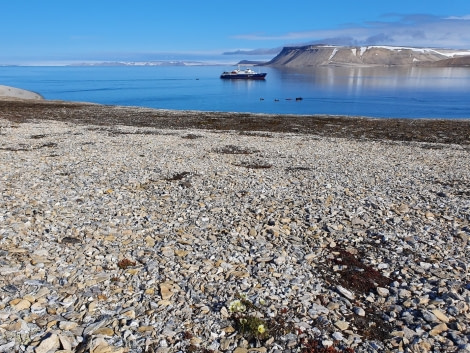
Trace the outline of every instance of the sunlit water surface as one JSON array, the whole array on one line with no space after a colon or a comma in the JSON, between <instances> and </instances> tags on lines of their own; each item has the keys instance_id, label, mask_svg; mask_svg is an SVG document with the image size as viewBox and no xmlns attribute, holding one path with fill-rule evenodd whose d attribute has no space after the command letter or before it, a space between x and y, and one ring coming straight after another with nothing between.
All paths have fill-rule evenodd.
<instances>
[{"instance_id":1,"label":"sunlit water surface","mask_svg":"<svg viewBox=\"0 0 470 353\"><path fill-rule=\"evenodd\" d=\"M384 117L427 118L470 118L470 68L351 68L325 67L300 71L262 67L253 69L269 73L265 81L223 80L219 78L221 72L233 68L230 66L157 66L131 67L127 66L107 67L71 67L0 67L0 84L18 87L38 92L47 99L94 102L103 104L137 106L168 109L293 114L324 114Z\"/></svg>"}]
</instances>

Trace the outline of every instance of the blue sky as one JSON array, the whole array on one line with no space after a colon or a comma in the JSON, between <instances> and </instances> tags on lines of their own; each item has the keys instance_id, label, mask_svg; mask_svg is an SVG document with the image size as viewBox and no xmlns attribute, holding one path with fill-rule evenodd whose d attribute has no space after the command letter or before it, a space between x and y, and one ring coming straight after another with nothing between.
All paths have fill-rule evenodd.
<instances>
[{"instance_id":1,"label":"blue sky","mask_svg":"<svg viewBox=\"0 0 470 353\"><path fill-rule=\"evenodd\" d=\"M351 44L361 45L372 44L406 46L460 48L470 49L470 0L354 0L317 1L309 0L239 0L235 1L213 0L174 0L168 1L146 0L0 0L0 64L31 63L68 61L146 60L183 57L190 54L195 58L239 50L268 49L312 43Z\"/></svg>"}]
</instances>

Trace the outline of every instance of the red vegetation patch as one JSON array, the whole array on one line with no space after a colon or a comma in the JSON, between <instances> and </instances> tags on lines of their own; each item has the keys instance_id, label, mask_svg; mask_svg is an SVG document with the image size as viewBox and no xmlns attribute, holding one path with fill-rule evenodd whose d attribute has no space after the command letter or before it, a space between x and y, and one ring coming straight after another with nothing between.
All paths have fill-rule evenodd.
<instances>
[{"instance_id":1,"label":"red vegetation patch","mask_svg":"<svg viewBox=\"0 0 470 353\"><path fill-rule=\"evenodd\" d=\"M336 282L344 287L357 293L366 295L378 287L387 287L393 280L382 275L381 273L370 266L362 262L353 254L343 249L339 249L335 259L330 261L330 266L334 265L343 266L337 271L333 272L335 276L334 278ZM389 338L392 328L390 324L384 321L379 310L372 305L365 302L363 303L368 306L364 308L366 315L363 317L355 315L351 320L362 336L367 339L377 340L382 342Z\"/></svg>"},{"instance_id":2,"label":"red vegetation patch","mask_svg":"<svg viewBox=\"0 0 470 353\"><path fill-rule=\"evenodd\" d=\"M135 266L136 264L135 262L128 259L123 259L119 261L118 264L117 264L120 269L127 269L129 267Z\"/></svg>"},{"instance_id":3,"label":"red vegetation patch","mask_svg":"<svg viewBox=\"0 0 470 353\"><path fill-rule=\"evenodd\" d=\"M337 265L343 266L345 267L336 273L341 277L338 280L341 285L346 288L354 291L358 293L366 294L378 287L387 287L392 281L391 279L384 276L381 273L370 266L363 263L352 254L342 249L338 251L340 256L331 261Z\"/></svg>"}]
</instances>

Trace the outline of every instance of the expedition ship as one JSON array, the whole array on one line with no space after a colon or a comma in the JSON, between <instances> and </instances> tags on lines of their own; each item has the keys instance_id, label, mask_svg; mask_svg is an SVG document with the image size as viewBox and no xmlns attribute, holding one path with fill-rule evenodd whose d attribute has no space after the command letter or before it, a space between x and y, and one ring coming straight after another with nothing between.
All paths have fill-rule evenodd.
<instances>
[{"instance_id":1,"label":"expedition ship","mask_svg":"<svg viewBox=\"0 0 470 353\"><path fill-rule=\"evenodd\" d=\"M223 72L220 77L222 79L257 79L261 80L265 79L267 73L258 73L248 68L244 70L241 70L240 67L238 68L228 72L228 71Z\"/></svg>"}]
</instances>

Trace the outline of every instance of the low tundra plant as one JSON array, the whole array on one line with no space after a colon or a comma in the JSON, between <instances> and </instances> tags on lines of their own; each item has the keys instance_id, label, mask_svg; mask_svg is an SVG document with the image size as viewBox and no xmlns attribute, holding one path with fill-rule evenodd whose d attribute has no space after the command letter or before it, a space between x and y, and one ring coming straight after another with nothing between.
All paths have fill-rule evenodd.
<instances>
[{"instance_id":1,"label":"low tundra plant","mask_svg":"<svg viewBox=\"0 0 470 353\"><path fill-rule=\"evenodd\" d=\"M283 307L275 314L269 312L269 308L265 300L259 298L257 306L243 294L237 294L236 299L230 302L228 306L236 330L247 340L253 343L257 343L269 341L284 345L282 336L289 334L294 334L297 338L297 348L300 353L352 353L354 352L351 348L334 346L324 347L320 341L314 337L310 337L294 326L295 315L295 311L293 307Z\"/></svg>"},{"instance_id":2,"label":"low tundra plant","mask_svg":"<svg viewBox=\"0 0 470 353\"><path fill-rule=\"evenodd\" d=\"M231 314L231 317L235 324L235 327L240 334L248 340L265 341L272 337L276 338L280 335L290 332L293 327L292 325L288 324L284 317L280 318L283 314L287 313L287 309L282 309L280 315L273 318L268 315L264 299L259 299L259 305L255 304L242 294L238 294L236 299L229 303L229 310Z\"/></svg>"}]
</instances>

